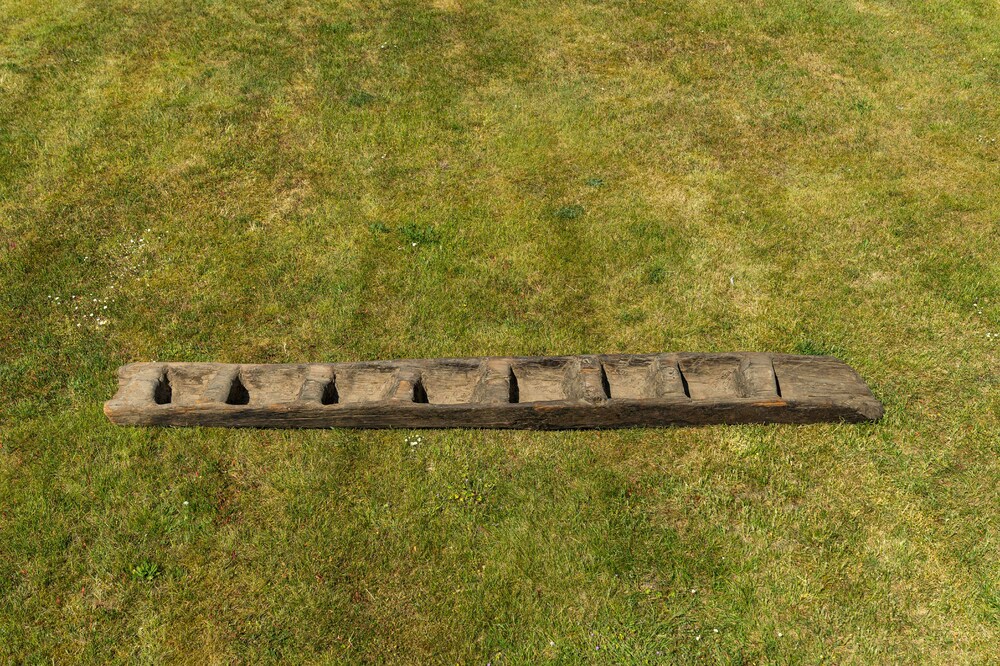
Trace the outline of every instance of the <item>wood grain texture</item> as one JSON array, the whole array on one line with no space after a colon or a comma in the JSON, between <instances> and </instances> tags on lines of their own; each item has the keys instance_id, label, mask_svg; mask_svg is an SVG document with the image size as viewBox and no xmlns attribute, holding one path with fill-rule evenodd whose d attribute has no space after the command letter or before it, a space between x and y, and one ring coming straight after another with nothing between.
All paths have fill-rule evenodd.
<instances>
[{"instance_id":1,"label":"wood grain texture","mask_svg":"<svg viewBox=\"0 0 1000 666\"><path fill-rule=\"evenodd\" d=\"M742 352L718 354L667 354L400 360L345 363L242 365L207 363L135 363L119 368L119 391L103 408L112 423L126 425L309 428L436 428L457 427L538 429L568 429L751 423L862 422L880 420L884 409L857 373L836 358Z\"/></svg>"}]
</instances>

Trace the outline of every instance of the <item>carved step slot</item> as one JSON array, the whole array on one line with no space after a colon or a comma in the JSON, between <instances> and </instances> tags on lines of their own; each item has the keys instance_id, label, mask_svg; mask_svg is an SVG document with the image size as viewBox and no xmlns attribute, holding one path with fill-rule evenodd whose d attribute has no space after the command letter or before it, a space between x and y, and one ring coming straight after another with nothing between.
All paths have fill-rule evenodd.
<instances>
[{"instance_id":1,"label":"carved step slot","mask_svg":"<svg viewBox=\"0 0 1000 666\"><path fill-rule=\"evenodd\" d=\"M477 360L449 360L433 366L422 368L420 372L420 380L427 397L427 403L436 405L467 404L475 401L473 397L484 374L483 364Z\"/></svg>"},{"instance_id":2,"label":"carved step slot","mask_svg":"<svg viewBox=\"0 0 1000 666\"><path fill-rule=\"evenodd\" d=\"M172 403L173 391L168 374L165 370L160 377L154 389L154 402L158 405L164 405Z\"/></svg>"},{"instance_id":3,"label":"carved step slot","mask_svg":"<svg viewBox=\"0 0 1000 666\"><path fill-rule=\"evenodd\" d=\"M392 381L383 399L393 403L406 403L429 404L427 392L423 382L422 374L417 368L407 367L400 367L394 372Z\"/></svg>"},{"instance_id":4,"label":"carved step slot","mask_svg":"<svg viewBox=\"0 0 1000 666\"><path fill-rule=\"evenodd\" d=\"M597 357L589 356L582 356L568 363L562 368L563 375L561 400L580 400L593 404L605 402L609 399L610 391L610 386L607 375L602 363Z\"/></svg>"},{"instance_id":5,"label":"carved step slot","mask_svg":"<svg viewBox=\"0 0 1000 666\"><path fill-rule=\"evenodd\" d=\"M423 377L417 379L413 386L413 402L421 404L429 404L428 395L423 382Z\"/></svg>"},{"instance_id":6,"label":"carved step slot","mask_svg":"<svg viewBox=\"0 0 1000 666\"><path fill-rule=\"evenodd\" d=\"M681 384L684 395L689 399L691 398L690 388L686 377L679 363L676 363L675 365L677 373L680 379Z\"/></svg>"},{"instance_id":7,"label":"carved step slot","mask_svg":"<svg viewBox=\"0 0 1000 666\"><path fill-rule=\"evenodd\" d=\"M509 384L508 397L508 403L515 404L520 402L520 393L518 380L516 374L514 373L513 366L508 366L508 380Z\"/></svg>"},{"instance_id":8,"label":"carved step slot","mask_svg":"<svg viewBox=\"0 0 1000 666\"><path fill-rule=\"evenodd\" d=\"M651 378L655 371L653 367L655 359L649 356L622 355L609 358L601 361L604 378L608 380L607 395L617 400L634 400L655 397L655 388L652 384Z\"/></svg>"},{"instance_id":9,"label":"carved step slot","mask_svg":"<svg viewBox=\"0 0 1000 666\"><path fill-rule=\"evenodd\" d=\"M519 403L552 402L578 398L575 379L579 372L580 360L575 358L544 358L528 359L513 364L513 370L516 376Z\"/></svg>"},{"instance_id":10,"label":"carved step slot","mask_svg":"<svg viewBox=\"0 0 1000 666\"><path fill-rule=\"evenodd\" d=\"M780 397L777 391L777 383L772 360L768 355L759 353L747 353L741 359L734 377L738 394L742 397L764 399Z\"/></svg>"},{"instance_id":11,"label":"carved step slot","mask_svg":"<svg viewBox=\"0 0 1000 666\"><path fill-rule=\"evenodd\" d=\"M241 379L238 373L233 379L225 403L231 405L245 405L249 404L250 400L249 392Z\"/></svg>"},{"instance_id":12,"label":"carved step slot","mask_svg":"<svg viewBox=\"0 0 1000 666\"><path fill-rule=\"evenodd\" d=\"M336 379L333 378L324 386L320 401L322 405L327 405L338 404L339 400L339 395L336 384Z\"/></svg>"}]
</instances>

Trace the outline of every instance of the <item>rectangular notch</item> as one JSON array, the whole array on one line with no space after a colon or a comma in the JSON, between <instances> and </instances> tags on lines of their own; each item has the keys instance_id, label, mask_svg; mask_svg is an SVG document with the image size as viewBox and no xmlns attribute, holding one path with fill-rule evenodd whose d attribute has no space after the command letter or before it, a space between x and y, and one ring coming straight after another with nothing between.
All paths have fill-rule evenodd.
<instances>
[{"instance_id":1,"label":"rectangular notch","mask_svg":"<svg viewBox=\"0 0 1000 666\"><path fill-rule=\"evenodd\" d=\"M744 353L742 354L719 354L683 355L679 360L679 368L687 386L690 397L695 400L735 400L748 399L765 400L779 398L776 379L770 355L758 353Z\"/></svg>"},{"instance_id":2,"label":"rectangular notch","mask_svg":"<svg viewBox=\"0 0 1000 666\"><path fill-rule=\"evenodd\" d=\"M512 368L518 390L518 402L526 403L559 401L567 399L567 358L543 358L525 362L515 363Z\"/></svg>"}]
</instances>

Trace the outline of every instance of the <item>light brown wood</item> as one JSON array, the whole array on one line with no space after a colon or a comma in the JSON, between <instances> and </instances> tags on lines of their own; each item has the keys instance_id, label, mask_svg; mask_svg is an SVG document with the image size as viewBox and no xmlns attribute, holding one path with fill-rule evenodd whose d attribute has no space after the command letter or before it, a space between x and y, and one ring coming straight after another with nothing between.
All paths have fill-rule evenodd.
<instances>
[{"instance_id":1,"label":"light brown wood","mask_svg":"<svg viewBox=\"0 0 1000 666\"><path fill-rule=\"evenodd\" d=\"M348 363L295 364L137 363L119 368L119 392L105 404L105 413L114 423L126 425L316 428L458 427L554 429L781 422L874 421L882 417L883 408L853 368L834 358L745 352L718 354L666 354L401 360Z\"/></svg>"}]
</instances>

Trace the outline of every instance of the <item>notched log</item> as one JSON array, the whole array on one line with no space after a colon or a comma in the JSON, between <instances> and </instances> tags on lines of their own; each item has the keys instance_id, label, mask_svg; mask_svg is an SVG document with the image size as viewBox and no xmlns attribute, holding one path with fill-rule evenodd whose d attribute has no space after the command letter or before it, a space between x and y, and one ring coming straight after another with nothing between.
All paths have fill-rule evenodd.
<instances>
[{"instance_id":1,"label":"notched log","mask_svg":"<svg viewBox=\"0 0 1000 666\"><path fill-rule=\"evenodd\" d=\"M836 358L755 353L697 354L668 354L406 360L324 364L238 365L204 363L135 363L119 369L119 391L105 406L105 412L114 423L129 425L316 428L323 427L392 428L449 427L556 429L783 422L872 421L880 419L884 409L855 371Z\"/></svg>"}]
</instances>

